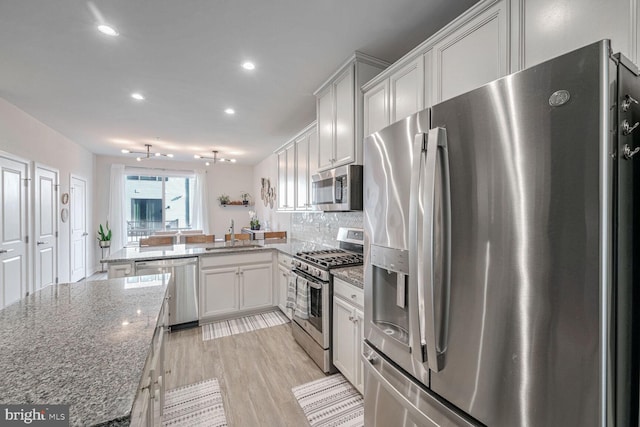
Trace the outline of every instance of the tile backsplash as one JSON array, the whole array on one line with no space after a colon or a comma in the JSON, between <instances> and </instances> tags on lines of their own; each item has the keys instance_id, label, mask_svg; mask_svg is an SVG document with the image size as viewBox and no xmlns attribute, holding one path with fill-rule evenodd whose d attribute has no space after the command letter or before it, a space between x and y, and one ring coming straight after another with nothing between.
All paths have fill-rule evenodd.
<instances>
[{"instance_id":1,"label":"tile backsplash","mask_svg":"<svg viewBox=\"0 0 640 427\"><path fill-rule=\"evenodd\" d=\"M336 238L339 227L346 227L363 228L363 211L357 212L334 212L312 213L291 213L291 234L293 238L331 247L338 247L339 244Z\"/></svg>"}]
</instances>

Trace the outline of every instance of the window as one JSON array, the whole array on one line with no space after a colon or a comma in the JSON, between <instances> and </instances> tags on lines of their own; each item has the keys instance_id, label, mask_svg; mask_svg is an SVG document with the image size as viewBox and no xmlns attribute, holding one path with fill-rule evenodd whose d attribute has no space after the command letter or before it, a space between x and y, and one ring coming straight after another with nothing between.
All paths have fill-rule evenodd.
<instances>
[{"instance_id":1,"label":"window","mask_svg":"<svg viewBox=\"0 0 640 427\"><path fill-rule=\"evenodd\" d=\"M193 204L192 197L194 193L195 178L191 175L178 176L144 175L139 172L135 175L127 175L125 186L125 201L124 205L127 217L127 234L129 243L136 242L142 237L147 237L158 231L191 229L192 225L191 221Z\"/></svg>"}]
</instances>

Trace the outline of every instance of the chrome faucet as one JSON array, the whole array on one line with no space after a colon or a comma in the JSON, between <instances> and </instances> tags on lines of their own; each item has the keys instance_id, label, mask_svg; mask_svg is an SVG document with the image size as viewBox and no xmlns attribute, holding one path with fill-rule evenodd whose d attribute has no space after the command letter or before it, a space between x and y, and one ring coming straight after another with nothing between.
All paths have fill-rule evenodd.
<instances>
[{"instance_id":1,"label":"chrome faucet","mask_svg":"<svg viewBox=\"0 0 640 427\"><path fill-rule=\"evenodd\" d=\"M230 228L231 240L232 243L235 243L235 232L234 221L235 220L231 219L231 224Z\"/></svg>"}]
</instances>

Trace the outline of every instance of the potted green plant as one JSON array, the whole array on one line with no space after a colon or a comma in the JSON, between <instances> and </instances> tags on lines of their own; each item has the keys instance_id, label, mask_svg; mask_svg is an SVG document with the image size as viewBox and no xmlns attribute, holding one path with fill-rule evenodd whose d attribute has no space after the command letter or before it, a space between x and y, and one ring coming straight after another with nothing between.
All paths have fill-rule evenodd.
<instances>
[{"instance_id":1,"label":"potted green plant","mask_svg":"<svg viewBox=\"0 0 640 427\"><path fill-rule=\"evenodd\" d=\"M218 200L222 206L227 205L230 201L230 200L229 196L225 194L221 194L218 198Z\"/></svg>"},{"instance_id":2,"label":"potted green plant","mask_svg":"<svg viewBox=\"0 0 640 427\"><path fill-rule=\"evenodd\" d=\"M97 239L101 248L105 248L110 247L110 243L112 236L112 232L109 227L107 221L104 227L100 223L97 233Z\"/></svg>"},{"instance_id":3,"label":"potted green plant","mask_svg":"<svg viewBox=\"0 0 640 427\"><path fill-rule=\"evenodd\" d=\"M260 223L258 219L254 217L250 222L250 226L251 230L260 230Z\"/></svg>"},{"instance_id":4,"label":"potted green plant","mask_svg":"<svg viewBox=\"0 0 640 427\"><path fill-rule=\"evenodd\" d=\"M240 196L242 200L243 205L248 205L249 203L250 194L246 192L242 192Z\"/></svg>"}]
</instances>

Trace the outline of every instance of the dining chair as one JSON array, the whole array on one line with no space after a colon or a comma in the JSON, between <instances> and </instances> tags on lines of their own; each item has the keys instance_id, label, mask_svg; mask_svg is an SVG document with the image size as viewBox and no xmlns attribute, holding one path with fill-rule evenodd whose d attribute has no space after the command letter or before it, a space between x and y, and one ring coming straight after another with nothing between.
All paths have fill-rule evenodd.
<instances>
[{"instance_id":1,"label":"dining chair","mask_svg":"<svg viewBox=\"0 0 640 427\"><path fill-rule=\"evenodd\" d=\"M175 236L151 236L147 238L141 238L139 242L140 246L164 246L173 245L175 241Z\"/></svg>"},{"instance_id":2,"label":"dining chair","mask_svg":"<svg viewBox=\"0 0 640 427\"><path fill-rule=\"evenodd\" d=\"M208 235L201 234L197 235L183 235L182 238L183 243L187 244L202 243L213 243L215 240L215 235Z\"/></svg>"},{"instance_id":3,"label":"dining chair","mask_svg":"<svg viewBox=\"0 0 640 427\"><path fill-rule=\"evenodd\" d=\"M272 232L264 232L264 239L286 239L287 235L287 231L276 231Z\"/></svg>"},{"instance_id":4,"label":"dining chair","mask_svg":"<svg viewBox=\"0 0 640 427\"><path fill-rule=\"evenodd\" d=\"M238 240L250 240L251 236L250 234L244 233L239 233L235 234L235 239ZM230 241L231 239L231 234L225 234L225 241Z\"/></svg>"}]
</instances>

